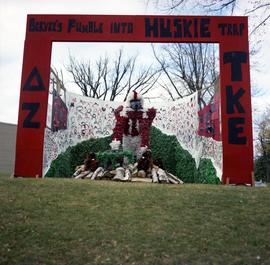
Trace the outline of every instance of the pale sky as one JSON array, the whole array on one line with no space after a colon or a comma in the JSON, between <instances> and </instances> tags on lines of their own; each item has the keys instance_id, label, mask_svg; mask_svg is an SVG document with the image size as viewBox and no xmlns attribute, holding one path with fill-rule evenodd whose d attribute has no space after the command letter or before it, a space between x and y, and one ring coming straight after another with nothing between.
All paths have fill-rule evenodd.
<instances>
[{"instance_id":1,"label":"pale sky","mask_svg":"<svg viewBox=\"0 0 270 265\"><path fill-rule=\"evenodd\" d=\"M74 1L68 0L0 0L0 101L0 122L17 123L20 86L24 42L26 27L26 18L27 14L125 14L129 15L162 14L161 12L145 6L145 0L91 0L93 1L79 0ZM270 45L270 25L264 28L264 41L259 55L256 59L256 67L259 71L251 70L252 85L257 87L260 92L258 96L253 99L253 105L255 110L261 110L265 107L267 103L270 104ZM54 45L52 62L59 66L64 60L61 51L64 47L66 52L70 48L72 53L80 50L77 45L73 48L69 45L62 44L61 46ZM195 15L199 13L192 13L193 9L188 12L182 12L182 14ZM240 8L246 4L246 0L240 0ZM138 46L133 46L136 51ZM128 49L133 49L131 45Z\"/></svg>"}]
</instances>

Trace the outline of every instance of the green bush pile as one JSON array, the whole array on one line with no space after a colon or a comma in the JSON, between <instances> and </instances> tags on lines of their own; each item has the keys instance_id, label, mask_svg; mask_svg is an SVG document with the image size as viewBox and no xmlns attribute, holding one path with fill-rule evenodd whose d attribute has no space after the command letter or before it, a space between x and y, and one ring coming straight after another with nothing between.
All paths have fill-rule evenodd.
<instances>
[{"instance_id":1,"label":"green bush pile","mask_svg":"<svg viewBox=\"0 0 270 265\"><path fill-rule=\"evenodd\" d=\"M154 158L160 157L164 163L165 169L175 175L182 180L187 183L220 183L219 179L216 175L216 171L212 164L211 159L201 159L200 164L198 169L196 169L195 161L187 150L183 149L179 143L175 136L163 134L158 128L152 127L151 132L150 141L152 153Z\"/></svg>"},{"instance_id":2,"label":"green bush pile","mask_svg":"<svg viewBox=\"0 0 270 265\"><path fill-rule=\"evenodd\" d=\"M57 157L51 164L50 168L45 176L46 177L71 177L75 170L76 166L83 164L86 157L90 152L103 152L110 149L109 145L111 141L111 136L103 138L93 139L84 141L74 146L70 147L64 152Z\"/></svg>"},{"instance_id":3,"label":"green bush pile","mask_svg":"<svg viewBox=\"0 0 270 265\"><path fill-rule=\"evenodd\" d=\"M150 136L150 140L151 148L154 159L159 158L163 161L165 169L187 183L218 183L220 182L216 175L216 171L209 159L202 159L199 168L196 170L195 161L189 153L181 147L175 136L173 136L164 134L158 129L152 126ZM110 149L109 143L111 142L111 137L104 137L106 138L92 139L82 142L74 146L69 148L63 153L58 156L56 160L53 161L49 170L46 175L46 177L71 177L75 170L76 166L83 164L84 159L89 152L103 152ZM103 164L104 164L104 161L99 161Z\"/></svg>"}]
</instances>

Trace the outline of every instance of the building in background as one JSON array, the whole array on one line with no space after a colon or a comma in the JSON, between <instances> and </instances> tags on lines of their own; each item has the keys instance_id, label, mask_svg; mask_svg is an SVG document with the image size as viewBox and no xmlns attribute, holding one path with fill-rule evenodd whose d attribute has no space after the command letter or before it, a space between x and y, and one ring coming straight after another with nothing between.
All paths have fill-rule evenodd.
<instances>
[{"instance_id":1,"label":"building in background","mask_svg":"<svg viewBox=\"0 0 270 265\"><path fill-rule=\"evenodd\" d=\"M0 173L2 173L13 174L14 168L15 155L16 135L17 125L0 122Z\"/></svg>"}]
</instances>

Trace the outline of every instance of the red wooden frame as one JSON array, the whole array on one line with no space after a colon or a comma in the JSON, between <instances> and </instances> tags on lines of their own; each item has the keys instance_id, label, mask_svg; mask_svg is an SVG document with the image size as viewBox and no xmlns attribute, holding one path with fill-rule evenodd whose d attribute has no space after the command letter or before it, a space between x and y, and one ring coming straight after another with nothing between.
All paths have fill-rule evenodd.
<instances>
[{"instance_id":1,"label":"red wooden frame","mask_svg":"<svg viewBox=\"0 0 270 265\"><path fill-rule=\"evenodd\" d=\"M52 42L162 42L171 43L176 42L219 43L220 57L220 73L223 157L223 168L222 183L252 184L253 162L253 150L251 104L249 62L248 25L247 17L237 17L177 16L141 16L97 15L28 15L24 52L17 134L15 169L14 176L33 177L42 177L43 150L47 111L51 53Z\"/></svg>"}]
</instances>

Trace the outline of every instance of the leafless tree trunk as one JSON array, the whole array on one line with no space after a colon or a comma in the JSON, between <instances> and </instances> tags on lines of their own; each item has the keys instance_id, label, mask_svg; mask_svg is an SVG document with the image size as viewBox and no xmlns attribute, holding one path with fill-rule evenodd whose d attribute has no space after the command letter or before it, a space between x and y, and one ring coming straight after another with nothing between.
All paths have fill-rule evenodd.
<instances>
[{"instance_id":1,"label":"leafless tree trunk","mask_svg":"<svg viewBox=\"0 0 270 265\"><path fill-rule=\"evenodd\" d=\"M198 91L201 105L202 107L209 103L213 99L214 93L214 84L218 77L217 64L216 66L217 57L214 45L210 44L194 44L190 43L186 44L165 44L158 53L152 44L153 53L163 72L166 78L163 82L159 81L159 83L169 94L172 99L180 98L191 94Z\"/></svg>"},{"instance_id":2,"label":"leafless tree trunk","mask_svg":"<svg viewBox=\"0 0 270 265\"><path fill-rule=\"evenodd\" d=\"M118 97L121 96L125 102L128 95L131 91L135 90L144 95L152 89L156 83L160 75L160 71L155 69L151 66L145 68L137 64L137 56L126 59L124 59L123 51L121 48L114 59L109 58L108 56L102 57L94 63L90 61L86 62L78 62L74 57L70 56L70 62L66 69L72 75L74 83L80 88L83 95L94 98L113 101Z\"/></svg>"}]
</instances>

